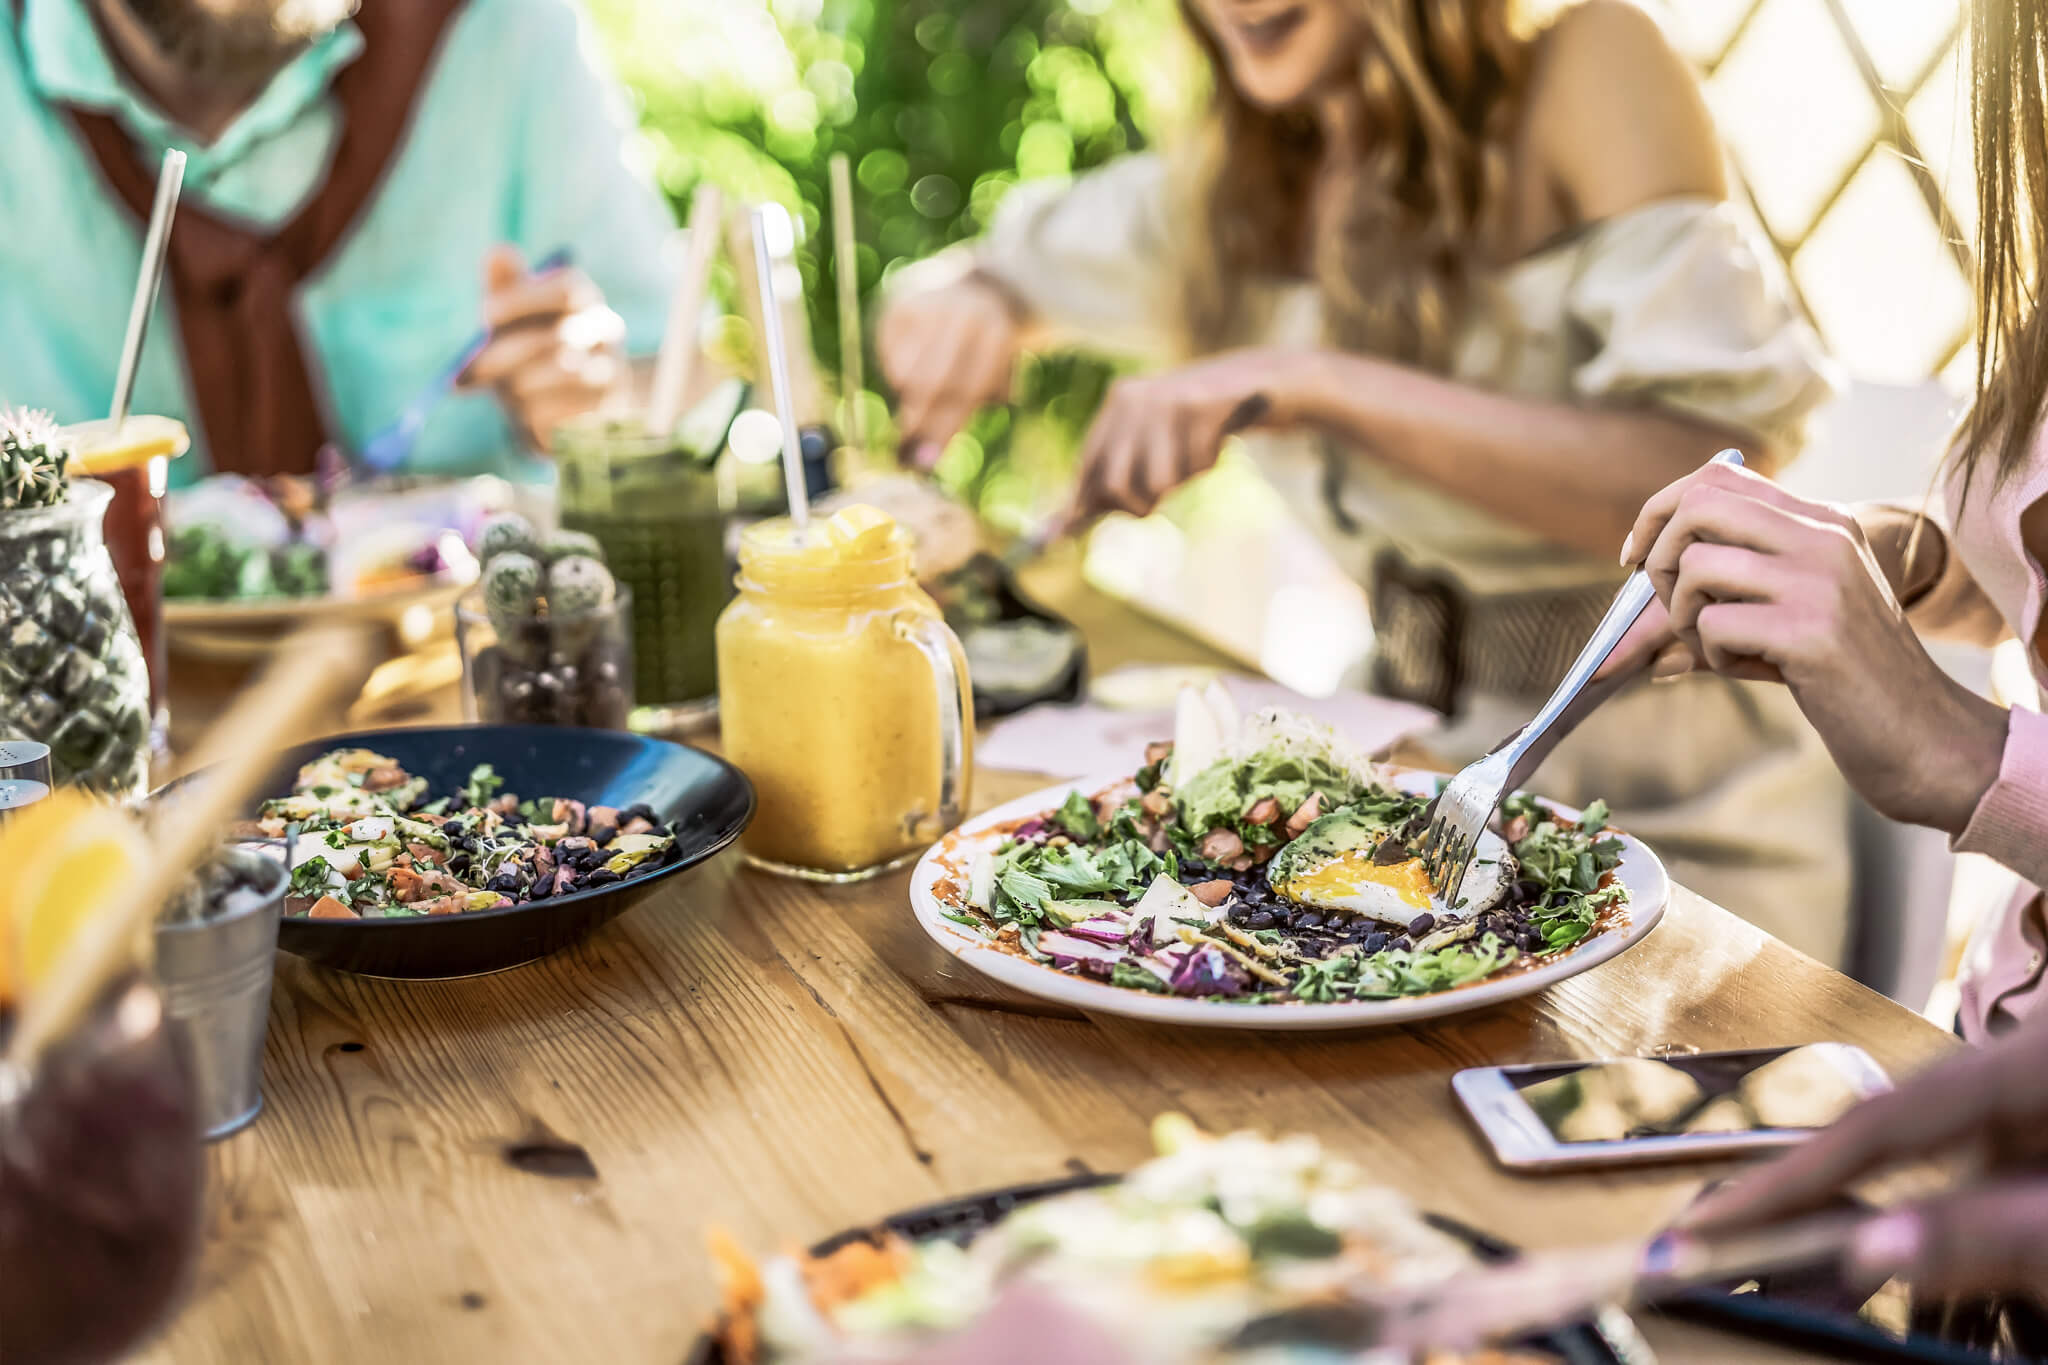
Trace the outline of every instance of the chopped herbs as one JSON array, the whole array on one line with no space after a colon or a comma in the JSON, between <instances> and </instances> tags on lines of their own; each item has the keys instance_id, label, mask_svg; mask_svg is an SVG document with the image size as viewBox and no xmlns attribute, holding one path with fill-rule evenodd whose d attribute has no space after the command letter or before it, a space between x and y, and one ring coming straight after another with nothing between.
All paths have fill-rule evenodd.
<instances>
[{"instance_id":1,"label":"chopped herbs","mask_svg":"<svg viewBox=\"0 0 2048 1365\"><path fill-rule=\"evenodd\" d=\"M489 764L480 764L473 769L460 795L465 806L475 808L488 806L494 797L504 787L504 780L496 774L493 766Z\"/></svg>"},{"instance_id":2,"label":"chopped herbs","mask_svg":"<svg viewBox=\"0 0 2048 1365\"><path fill-rule=\"evenodd\" d=\"M1511 797L1503 805L1503 819L1528 821L1528 833L1514 845L1523 881L1540 883L1541 889L1527 910L1542 938L1545 951L1557 951L1579 942L1591 932L1602 910L1623 900L1625 893L1618 883L1602 889L1603 878L1619 865L1623 844L1618 838L1603 835L1610 813L1605 802L1593 802L1577 822L1560 824L1551 812L1528 795Z\"/></svg>"},{"instance_id":3,"label":"chopped herbs","mask_svg":"<svg viewBox=\"0 0 2048 1365\"><path fill-rule=\"evenodd\" d=\"M331 868L323 859L310 859L291 870L286 894L295 898L317 899L321 895L328 894Z\"/></svg>"}]
</instances>

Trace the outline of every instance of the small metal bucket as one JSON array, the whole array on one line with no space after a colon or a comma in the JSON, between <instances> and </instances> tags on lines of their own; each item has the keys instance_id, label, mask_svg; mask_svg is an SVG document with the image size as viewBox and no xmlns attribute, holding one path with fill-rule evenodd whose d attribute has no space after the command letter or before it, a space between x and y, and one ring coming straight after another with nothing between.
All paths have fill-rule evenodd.
<instances>
[{"instance_id":1,"label":"small metal bucket","mask_svg":"<svg viewBox=\"0 0 2048 1365\"><path fill-rule=\"evenodd\" d=\"M250 852L227 852L222 858L250 871L255 884L232 889L219 904L204 905L202 917L165 920L155 929L156 973L173 1036L185 1052L193 1074L197 1112L205 1139L211 1141L233 1134L254 1119L262 1107L261 1072L279 924L288 876L283 864Z\"/></svg>"}]
</instances>

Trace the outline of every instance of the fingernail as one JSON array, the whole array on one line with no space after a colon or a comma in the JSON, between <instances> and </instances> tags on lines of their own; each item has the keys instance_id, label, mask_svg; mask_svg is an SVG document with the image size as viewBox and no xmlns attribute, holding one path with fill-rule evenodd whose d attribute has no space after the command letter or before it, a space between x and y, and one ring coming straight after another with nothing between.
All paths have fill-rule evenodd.
<instances>
[{"instance_id":1,"label":"fingernail","mask_svg":"<svg viewBox=\"0 0 2048 1365\"><path fill-rule=\"evenodd\" d=\"M1693 667L1692 661L1681 656L1662 656L1652 666L1651 677L1652 681L1661 683L1674 681L1692 671Z\"/></svg>"},{"instance_id":2,"label":"fingernail","mask_svg":"<svg viewBox=\"0 0 2048 1365\"><path fill-rule=\"evenodd\" d=\"M1633 531L1626 536L1620 552L1619 562L1622 567L1632 566L1634 559L1633 548Z\"/></svg>"},{"instance_id":3,"label":"fingernail","mask_svg":"<svg viewBox=\"0 0 2048 1365\"><path fill-rule=\"evenodd\" d=\"M1865 1275L1888 1278L1910 1269L1918 1263L1925 1238L1924 1224L1919 1214L1911 1211L1899 1211L1879 1218L1858 1229L1852 1240L1848 1257L1851 1270Z\"/></svg>"}]
</instances>

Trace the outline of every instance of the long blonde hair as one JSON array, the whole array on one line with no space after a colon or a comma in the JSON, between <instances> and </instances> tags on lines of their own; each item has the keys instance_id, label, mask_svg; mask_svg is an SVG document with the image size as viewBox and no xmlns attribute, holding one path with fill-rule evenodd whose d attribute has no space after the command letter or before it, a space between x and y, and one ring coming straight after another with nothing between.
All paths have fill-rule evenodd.
<instances>
[{"instance_id":1,"label":"long blonde hair","mask_svg":"<svg viewBox=\"0 0 2048 1365\"><path fill-rule=\"evenodd\" d=\"M1976 131L1979 220L1978 241L1977 398L1959 433L1955 457L1963 469L1966 491L1984 466L1993 468L1994 484L2003 482L2025 462L2048 402L2048 313L2041 308L2040 292L2048 275L2048 19L2039 0L1977 0L1970 25L1975 68L1973 108Z\"/></svg>"},{"instance_id":2,"label":"long blonde hair","mask_svg":"<svg viewBox=\"0 0 2048 1365\"><path fill-rule=\"evenodd\" d=\"M1529 42L1513 19L1514 0L1349 0L1369 34L1357 68L1369 150L1329 229L1305 237L1323 137L1309 112L1259 109L1233 87L1222 54L1196 14L1186 16L1214 71L1213 96L1195 172L1194 207L1209 230L1185 263L1189 331L1201 351L1240 341L1249 324L1245 285L1253 277L1300 274L1305 256L1335 340L1344 346L1440 370L1445 368L1474 264L1497 236L1507 177L1507 151L1528 65Z\"/></svg>"}]
</instances>

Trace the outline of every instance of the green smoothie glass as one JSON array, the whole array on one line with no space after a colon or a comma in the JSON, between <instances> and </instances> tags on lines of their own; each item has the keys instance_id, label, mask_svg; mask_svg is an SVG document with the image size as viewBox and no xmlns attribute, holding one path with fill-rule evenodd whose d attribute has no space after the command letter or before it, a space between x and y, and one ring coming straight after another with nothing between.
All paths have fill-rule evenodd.
<instances>
[{"instance_id":1,"label":"green smoothie glass","mask_svg":"<svg viewBox=\"0 0 2048 1365\"><path fill-rule=\"evenodd\" d=\"M654 434L639 421L592 417L562 426L554 438L562 525L597 537L616 580L630 590L633 606L635 729L657 733L689 729L715 714L717 679L715 633L717 618L734 591L725 543L725 519L711 462L672 437Z\"/></svg>"}]
</instances>

